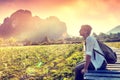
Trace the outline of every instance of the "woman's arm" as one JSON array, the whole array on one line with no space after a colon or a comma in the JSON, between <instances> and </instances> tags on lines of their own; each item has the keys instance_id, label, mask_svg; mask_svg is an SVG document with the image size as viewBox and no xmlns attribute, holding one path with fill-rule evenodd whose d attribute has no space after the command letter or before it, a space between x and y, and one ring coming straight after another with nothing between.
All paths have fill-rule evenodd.
<instances>
[{"instance_id":1,"label":"woman's arm","mask_svg":"<svg viewBox=\"0 0 120 80\"><path fill-rule=\"evenodd\" d=\"M84 65L84 70L83 68L82 73L84 73L88 71L88 67L90 63L91 56L90 55L86 55L85 57L85 61L86 61Z\"/></svg>"}]
</instances>

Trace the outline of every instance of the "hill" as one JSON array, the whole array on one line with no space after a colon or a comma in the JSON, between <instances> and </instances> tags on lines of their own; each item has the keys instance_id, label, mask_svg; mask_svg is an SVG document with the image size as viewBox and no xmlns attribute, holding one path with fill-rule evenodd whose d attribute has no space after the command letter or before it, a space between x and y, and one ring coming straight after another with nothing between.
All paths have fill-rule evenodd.
<instances>
[{"instance_id":1,"label":"hill","mask_svg":"<svg viewBox=\"0 0 120 80\"><path fill-rule=\"evenodd\" d=\"M21 9L17 11L12 14L11 15L10 17L6 17L4 20L4 21L0 26L0 37L3 38L7 38L14 37L18 39L19 40L24 40L26 39L32 41L42 41L46 36L52 40L61 39L62 39L68 36L67 30L66 23L61 21L55 16L51 16L45 19L41 19L40 17L36 16L32 16L32 12L28 10L23 10Z\"/></svg>"},{"instance_id":2,"label":"hill","mask_svg":"<svg viewBox=\"0 0 120 80\"><path fill-rule=\"evenodd\" d=\"M108 34L113 33L113 34L116 33L114 34L119 33L120 33L120 25L119 25L107 32Z\"/></svg>"}]
</instances>

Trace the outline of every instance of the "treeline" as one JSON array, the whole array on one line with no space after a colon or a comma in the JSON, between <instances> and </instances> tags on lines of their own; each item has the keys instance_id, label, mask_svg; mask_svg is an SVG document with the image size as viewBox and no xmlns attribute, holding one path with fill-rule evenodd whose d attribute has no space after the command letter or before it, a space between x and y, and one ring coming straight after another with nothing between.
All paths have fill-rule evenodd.
<instances>
[{"instance_id":1,"label":"treeline","mask_svg":"<svg viewBox=\"0 0 120 80\"><path fill-rule=\"evenodd\" d=\"M12 37L7 39L1 38L0 39L0 46L22 46L35 45L46 45L59 44L70 44L81 43L82 39L83 38L77 37L71 37L63 39L57 39L55 40L51 39L47 36L45 36L42 41L36 40L38 41L32 41L28 39L27 39L20 41L19 39Z\"/></svg>"},{"instance_id":2,"label":"treeline","mask_svg":"<svg viewBox=\"0 0 120 80\"><path fill-rule=\"evenodd\" d=\"M7 39L1 38L0 39L0 46L16 46L21 44L18 44L17 40L18 42L18 40L12 37Z\"/></svg>"},{"instance_id":3,"label":"treeline","mask_svg":"<svg viewBox=\"0 0 120 80\"><path fill-rule=\"evenodd\" d=\"M94 36L99 40L106 42L120 42L120 33L111 33L109 34L101 33L98 35L97 36L94 32L93 35Z\"/></svg>"},{"instance_id":4,"label":"treeline","mask_svg":"<svg viewBox=\"0 0 120 80\"><path fill-rule=\"evenodd\" d=\"M59 44L77 44L82 42L83 40L83 38L79 37L74 37L76 36L66 38L64 39L59 39L55 40L51 39L47 36L45 36L42 41L31 41L27 39L23 40L24 41L19 41L19 40L13 37L6 39L0 38L0 46L20 46L35 45L44 45ZM94 36L99 40L105 42L120 42L120 33L113 34L113 33L108 34L102 33L101 32L98 36L96 33L91 34Z\"/></svg>"}]
</instances>

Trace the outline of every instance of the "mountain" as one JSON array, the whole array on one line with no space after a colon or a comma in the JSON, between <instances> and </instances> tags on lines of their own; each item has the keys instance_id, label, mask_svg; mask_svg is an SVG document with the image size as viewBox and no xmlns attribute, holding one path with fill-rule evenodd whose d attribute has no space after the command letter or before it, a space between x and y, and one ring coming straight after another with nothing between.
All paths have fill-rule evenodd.
<instances>
[{"instance_id":1,"label":"mountain","mask_svg":"<svg viewBox=\"0 0 120 80\"><path fill-rule=\"evenodd\" d=\"M10 17L6 17L4 20L4 21L0 26L0 37L5 38L15 37L16 38L20 40L24 40L26 39L32 41L42 41L46 36L50 39L53 40L66 38L68 36L67 29L65 22L60 21L57 17L53 16L51 16L45 19L41 19L40 17L36 16L32 16L32 12L28 10L24 10L20 9L21 10L18 10L12 14L11 15Z\"/></svg>"},{"instance_id":2,"label":"mountain","mask_svg":"<svg viewBox=\"0 0 120 80\"><path fill-rule=\"evenodd\" d=\"M113 33L113 34L116 33L114 34L119 33L120 33L120 25L119 25L107 32L108 34Z\"/></svg>"}]
</instances>

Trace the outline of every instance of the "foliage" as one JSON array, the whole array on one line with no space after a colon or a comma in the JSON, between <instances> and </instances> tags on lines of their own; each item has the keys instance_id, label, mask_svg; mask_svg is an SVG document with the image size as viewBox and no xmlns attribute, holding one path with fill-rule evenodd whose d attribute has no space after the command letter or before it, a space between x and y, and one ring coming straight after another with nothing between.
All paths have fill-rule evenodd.
<instances>
[{"instance_id":1,"label":"foliage","mask_svg":"<svg viewBox=\"0 0 120 80\"><path fill-rule=\"evenodd\" d=\"M7 39L0 38L0 46L16 46L17 45L17 41L19 41L15 38L11 37Z\"/></svg>"},{"instance_id":2,"label":"foliage","mask_svg":"<svg viewBox=\"0 0 120 80\"><path fill-rule=\"evenodd\" d=\"M1 47L0 50L0 57L1 55L0 62L0 79L5 80L73 80L74 78L74 68L77 63L83 60L83 56L82 49L83 48L81 44L61 44L57 45L51 45L33 46L15 47Z\"/></svg>"}]
</instances>

